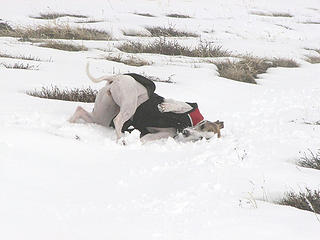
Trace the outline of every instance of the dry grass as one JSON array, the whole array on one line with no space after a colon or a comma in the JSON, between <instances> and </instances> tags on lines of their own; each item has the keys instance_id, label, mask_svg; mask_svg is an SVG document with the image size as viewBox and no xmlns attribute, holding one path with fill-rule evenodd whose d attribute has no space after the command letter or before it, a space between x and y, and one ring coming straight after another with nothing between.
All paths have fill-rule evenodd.
<instances>
[{"instance_id":1,"label":"dry grass","mask_svg":"<svg viewBox=\"0 0 320 240\"><path fill-rule=\"evenodd\" d=\"M39 70L38 66L32 65L31 64L19 63L10 64L4 63L0 63L0 65L1 65L8 69L15 69L32 70Z\"/></svg>"},{"instance_id":2,"label":"dry grass","mask_svg":"<svg viewBox=\"0 0 320 240\"><path fill-rule=\"evenodd\" d=\"M312 48L305 48L305 50L314 51L318 53L319 55L320 53L320 49Z\"/></svg>"},{"instance_id":3,"label":"dry grass","mask_svg":"<svg viewBox=\"0 0 320 240\"><path fill-rule=\"evenodd\" d=\"M165 16L175 18L191 18L191 17L187 15L177 14L168 14Z\"/></svg>"},{"instance_id":4,"label":"dry grass","mask_svg":"<svg viewBox=\"0 0 320 240\"><path fill-rule=\"evenodd\" d=\"M286 196L281 200L278 203L282 205L286 205L294 207L300 209L310 211L315 213L320 214L320 192L319 190L315 190L313 191L307 188L306 187L306 191L297 193L291 191L291 192L286 193Z\"/></svg>"},{"instance_id":5,"label":"dry grass","mask_svg":"<svg viewBox=\"0 0 320 240\"><path fill-rule=\"evenodd\" d=\"M309 153L304 153L304 156L299 159L298 164L298 165L302 167L315 169L320 170L320 150L319 150L315 153L314 153L310 150L309 149Z\"/></svg>"},{"instance_id":6,"label":"dry grass","mask_svg":"<svg viewBox=\"0 0 320 240\"><path fill-rule=\"evenodd\" d=\"M98 91L96 90L91 89L91 87L81 89L77 88L71 89L60 89L60 88L56 86L53 86L49 87L44 87L40 90L35 89L31 91L26 91L26 94L32 96L41 98L54 99L66 101L85 102L90 103L95 102L96 94L97 96Z\"/></svg>"},{"instance_id":7,"label":"dry grass","mask_svg":"<svg viewBox=\"0 0 320 240\"><path fill-rule=\"evenodd\" d=\"M29 39L33 38L38 39L68 39L91 40L109 40L111 39L110 35L106 32L93 29L83 28L72 28L67 25L60 26L56 25L47 25L43 26L39 26L35 28L19 28L12 30L8 30L0 31L0 36L4 36L17 37L25 39Z\"/></svg>"},{"instance_id":8,"label":"dry grass","mask_svg":"<svg viewBox=\"0 0 320 240\"><path fill-rule=\"evenodd\" d=\"M147 44L143 44L139 42L128 42L123 44L118 47L118 49L124 52L135 53L146 53L161 54L174 56L175 55L179 55L193 57L224 57L232 55L229 51L223 50L221 46L213 46L212 44L204 42L200 43L198 46L193 48L185 46L180 45L177 41L168 41L162 38Z\"/></svg>"},{"instance_id":9,"label":"dry grass","mask_svg":"<svg viewBox=\"0 0 320 240\"><path fill-rule=\"evenodd\" d=\"M308 55L305 57L307 57L306 61L312 64L320 63L320 56L316 56ZM305 48L306 50L318 52L316 53L320 54L320 49Z\"/></svg>"},{"instance_id":10,"label":"dry grass","mask_svg":"<svg viewBox=\"0 0 320 240\"><path fill-rule=\"evenodd\" d=\"M12 55L4 53L0 53L0 57L2 58L6 58L19 59L24 60L39 61L44 61L40 59L40 58L29 55L30 56L18 55Z\"/></svg>"},{"instance_id":11,"label":"dry grass","mask_svg":"<svg viewBox=\"0 0 320 240\"><path fill-rule=\"evenodd\" d=\"M274 25L279 26L288 30L292 30L294 29L290 27L282 24L276 24Z\"/></svg>"},{"instance_id":12,"label":"dry grass","mask_svg":"<svg viewBox=\"0 0 320 240\"><path fill-rule=\"evenodd\" d=\"M86 51L89 49L84 46L77 45L60 42L52 41L48 41L39 45L40 47L51 48L66 51Z\"/></svg>"},{"instance_id":13,"label":"dry grass","mask_svg":"<svg viewBox=\"0 0 320 240\"><path fill-rule=\"evenodd\" d=\"M143 72L139 74L149 79L154 82L169 83L176 83L176 82L172 80L172 78L174 75L174 74L169 76L167 79L160 79L159 77L148 75L144 72Z\"/></svg>"},{"instance_id":14,"label":"dry grass","mask_svg":"<svg viewBox=\"0 0 320 240\"><path fill-rule=\"evenodd\" d=\"M146 27L146 29L150 32L153 37L198 37L199 35L190 32L182 31L176 29L172 26L168 26L170 27Z\"/></svg>"},{"instance_id":15,"label":"dry grass","mask_svg":"<svg viewBox=\"0 0 320 240\"><path fill-rule=\"evenodd\" d=\"M249 13L251 13L251 14L259 16L275 17L293 17L293 15L289 14L290 13L280 12L269 13L257 11L253 11Z\"/></svg>"},{"instance_id":16,"label":"dry grass","mask_svg":"<svg viewBox=\"0 0 320 240\"><path fill-rule=\"evenodd\" d=\"M304 22L300 22L303 24L320 24L320 21L306 21Z\"/></svg>"},{"instance_id":17,"label":"dry grass","mask_svg":"<svg viewBox=\"0 0 320 240\"><path fill-rule=\"evenodd\" d=\"M75 21L75 23L89 24L92 23L104 22L104 20L98 19L82 19L84 20Z\"/></svg>"},{"instance_id":18,"label":"dry grass","mask_svg":"<svg viewBox=\"0 0 320 240\"><path fill-rule=\"evenodd\" d=\"M1 37L1 32L13 31L13 28L12 30L11 26L4 22L0 22L0 35Z\"/></svg>"},{"instance_id":19,"label":"dry grass","mask_svg":"<svg viewBox=\"0 0 320 240\"><path fill-rule=\"evenodd\" d=\"M147 13L133 13L136 15L147 17L156 17L154 15Z\"/></svg>"},{"instance_id":20,"label":"dry grass","mask_svg":"<svg viewBox=\"0 0 320 240\"><path fill-rule=\"evenodd\" d=\"M234 60L234 61L229 60L224 62L216 63L220 77L222 77L238 81L256 84L255 80L258 76L258 75L266 72L268 68L273 67L297 67L299 66L294 60L290 59L277 58L271 59L267 59L255 57L245 56L242 60L238 61Z\"/></svg>"},{"instance_id":21,"label":"dry grass","mask_svg":"<svg viewBox=\"0 0 320 240\"><path fill-rule=\"evenodd\" d=\"M103 58L109 61L112 61L126 64L127 65L139 67L140 66L150 65L150 63L142 59L132 56L131 56L128 58L122 58L120 55L116 56L112 56L110 55Z\"/></svg>"},{"instance_id":22,"label":"dry grass","mask_svg":"<svg viewBox=\"0 0 320 240\"><path fill-rule=\"evenodd\" d=\"M62 17L67 17L84 18L88 18L88 16L76 14L62 13L40 13L40 16L31 16L31 18L40 19L45 19L49 20L56 19Z\"/></svg>"},{"instance_id":23,"label":"dry grass","mask_svg":"<svg viewBox=\"0 0 320 240\"><path fill-rule=\"evenodd\" d=\"M307 57L306 61L312 64L316 64L320 63L320 56L305 56Z\"/></svg>"},{"instance_id":24,"label":"dry grass","mask_svg":"<svg viewBox=\"0 0 320 240\"><path fill-rule=\"evenodd\" d=\"M292 59L280 58L274 58L272 59L267 59L267 61L271 61L272 63L272 67L279 67L292 68L299 67L299 65L296 61Z\"/></svg>"}]
</instances>

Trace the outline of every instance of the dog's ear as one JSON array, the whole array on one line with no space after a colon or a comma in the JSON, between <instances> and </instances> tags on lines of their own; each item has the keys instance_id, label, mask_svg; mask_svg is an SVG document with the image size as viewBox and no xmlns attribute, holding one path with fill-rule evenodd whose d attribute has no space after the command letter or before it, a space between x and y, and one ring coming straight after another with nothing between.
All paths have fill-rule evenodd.
<instances>
[{"instance_id":1,"label":"dog's ear","mask_svg":"<svg viewBox=\"0 0 320 240\"><path fill-rule=\"evenodd\" d=\"M218 120L215 122L213 123L216 123L219 127L220 129L224 128L224 122L222 122Z\"/></svg>"}]
</instances>

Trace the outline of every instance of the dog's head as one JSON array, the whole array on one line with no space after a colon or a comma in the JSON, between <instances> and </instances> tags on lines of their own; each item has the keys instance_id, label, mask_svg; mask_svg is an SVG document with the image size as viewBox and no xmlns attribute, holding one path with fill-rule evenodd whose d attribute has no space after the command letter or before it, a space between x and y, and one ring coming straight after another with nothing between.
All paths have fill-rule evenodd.
<instances>
[{"instance_id":1,"label":"dog's head","mask_svg":"<svg viewBox=\"0 0 320 240\"><path fill-rule=\"evenodd\" d=\"M182 134L185 141L193 141L200 140L204 138L208 139L212 138L216 133L219 139L220 135L220 129L224 128L224 122L220 122L219 120L215 122L205 121L204 121L193 127L187 128L182 131Z\"/></svg>"},{"instance_id":2,"label":"dog's head","mask_svg":"<svg viewBox=\"0 0 320 240\"><path fill-rule=\"evenodd\" d=\"M212 122L205 120L194 127L195 130L202 132L208 132L219 133L219 130L223 128L224 128L224 122L220 122L218 119L216 122Z\"/></svg>"}]
</instances>

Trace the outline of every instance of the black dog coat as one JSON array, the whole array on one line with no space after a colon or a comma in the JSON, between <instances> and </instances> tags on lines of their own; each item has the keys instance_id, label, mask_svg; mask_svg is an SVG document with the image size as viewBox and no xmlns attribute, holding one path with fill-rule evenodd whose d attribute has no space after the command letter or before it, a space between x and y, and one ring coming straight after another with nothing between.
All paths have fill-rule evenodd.
<instances>
[{"instance_id":1,"label":"black dog coat","mask_svg":"<svg viewBox=\"0 0 320 240\"><path fill-rule=\"evenodd\" d=\"M198 109L198 105L195 103L188 103L193 109L185 113L180 114L171 112L165 112L163 113L159 111L158 106L160 104L164 101L164 98L154 93L155 89L155 84L149 79L145 77L138 74L131 73L126 74L132 77L146 88L148 93L149 99L143 103L137 108L135 113L131 119L124 123L122 130L122 132L127 131L133 131L128 127L132 126L140 131L142 136L149 133L146 127L169 128L174 128L178 131L182 131L184 129L188 127L194 126L200 122L204 119ZM112 121L111 125L115 126Z\"/></svg>"}]
</instances>

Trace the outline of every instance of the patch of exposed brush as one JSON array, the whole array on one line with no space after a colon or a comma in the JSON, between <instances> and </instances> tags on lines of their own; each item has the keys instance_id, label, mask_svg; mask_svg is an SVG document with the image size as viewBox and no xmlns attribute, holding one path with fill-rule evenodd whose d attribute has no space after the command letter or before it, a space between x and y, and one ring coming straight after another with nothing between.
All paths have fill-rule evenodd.
<instances>
[{"instance_id":1,"label":"patch of exposed brush","mask_svg":"<svg viewBox=\"0 0 320 240\"><path fill-rule=\"evenodd\" d=\"M288 13L282 12L277 12L269 13L257 11L251 11L250 13L254 15L262 16L275 17L292 17L294 16Z\"/></svg>"},{"instance_id":2,"label":"patch of exposed brush","mask_svg":"<svg viewBox=\"0 0 320 240\"><path fill-rule=\"evenodd\" d=\"M177 14L173 13L174 14L169 14L165 15L168 17L177 18L192 18L190 16L181 14Z\"/></svg>"},{"instance_id":3,"label":"patch of exposed brush","mask_svg":"<svg viewBox=\"0 0 320 240\"><path fill-rule=\"evenodd\" d=\"M320 24L320 21L306 21L304 22L300 22L303 24Z\"/></svg>"},{"instance_id":4,"label":"patch of exposed brush","mask_svg":"<svg viewBox=\"0 0 320 240\"><path fill-rule=\"evenodd\" d=\"M124 58L119 55L115 56L110 55L103 58L109 61L112 61L126 64L127 65L139 67L141 66L150 65L150 63L142 59L132 56L125 58Z\"/></svg>"},{"instance_id":5,"label":"patch of exposed brush","mask_svg":"<svg viewBox=\"0 0 320 240\"><path fill-rule=\"evenodd\" d=\"M79 45L72 44L60 42L54 41L48 41L39 45L40 47L51 48L66 51L87 51L88 49L87 47Z\"/></svg>"},{"instance_id":6,"label":"patch of exposed brush","mask_svg":"<svg viewBox=\"0 0 320 240\"><path fill-rule=\"evenodd\" d=\"M183 31L178 30L173 27L174 26L171 26L167 27L146 27L146 29L150 32L153 37L198 37L199 35L194 33Z\"/></svg>"},{"instance_id":7,"label":"patch of exposed brush","mask_svg":"<svg viewBox=\"0 0 320 240\"><path fill-rule=\"evenodd\" d=\"M5 22L0 22L0 37L2 32L13 31L12 27L8 24Z\"/></svg>"},{"instance_id":8,"label":"patch of exposed brush","mask_svg":"<svg viewBox=\"0 0 320 240\"><path fill-rule=\"evenodd\" d=\"M319 55L320 53L320 49L312 48L305 48L305 50L314 51L318 53Z\"/></svg>"},{"instance_id":9,"label":"patch of exposed brush","mask_svg":"<svg viewBox=\"0 0 320 240\"><path fill-rule=\"evenodd\" d=\"M149 13L133 13L136 15L147 17L155 17L155 16Z\"/></svg>"},{"instance_id":10,"label":"patch of exposed brush","mask_svg":"<svg viewBox=\"0 0 320 240\"><path fill-rule=\"evenodd\" d=\"M30 91L26 91L26 94L36 97L43 98L60 100L67 101L83 102L90 103L95 102L95 99L98 92L97 90L94 90L90 87L87 88L61 89L57 86L52 86L50 87L44 87L40 90L35 89Z\"/></svg>"},{"instance_id":11,"label":"patch of exposed brush","mask_svg":"<svg viewBox=\"0 0 320 240\"><path fill-rule=\"evenodd\" d=\"M292 68L299 67L299 65L296 61L292 59L282 58L275 58L271 59L268 59L266 60L272 62L272 67L277 67Z\"/></svg>"},{"instance_id":12,"label":"patch of exposed brush","mask_svg":"<svg viewBox=\"0 0 320 240\"><path fill-rule=\"evenodd\" d=\"M0 31L0 36L18 37L24 39L33 39L31 38L40 39L71 39L76 40L74 39L85 40L109 40L111 39L110 35L106 32L93 29L85 28L72 28L67 25L60 26L56 25L47 25L43 26L39 26L35 28L19 28L11 30Z\"/></svg>"},{"instance_id":13,"label":"patch of exposed brush","mask_svg":"<svg viewBox=\"0 0 320 240\"><path fill-rule=\"evenodd\" d=\"M308 62L312 64L315 64L320 63L320 56L305 56L307 57L306 60Z\"/></svg>"},{"instance_id":14,"label":"patch of exposed brush","mask_svg":"<svg viewBox=\"0 0 320 240\"><path fill-rule=\"evenodd\" d=\"M3 58L19 59L23 60L38 61L44 61L40 59L40 58L29 55L28 56L26 55L12 55L4 53L0 53L0 57Z\"/></svg>"},{"instance_id":15,"label":"patch of exposed brush","mask_svg":"<svg viewBox=\"0 0 320 240\"><path fill-rule=\"evenodd\" d=\"M153 81L154 82L169 83L176 83L176 82L172 80L172 78L174 75L174 74L169 76L167 79L161 79L158 77L146 74L145 72L139 74Z\"/></svg>"},{"instance_id":16,"label":"patch of exposed brush","mask_svg":"<svg viewBox=\"0 0 320 240\"><path fill-rule=\"evenodd\" d=\"M320 56L308 55L306 57L306 61L312 64L315 64L320 63ZM305 50L314 51L319 54L320 54L320 49L305 48Z\"/></svg>"},{"instance_id":17,"label":"patch of exposed brush","mask_svg":"<svg viewBox=\"0 0 320 240\"><path fill-rule=\"evenodd\" d=\"M88 18L88 16L76 14L64 13L40 13L39 16L31 16L31 18L40 19L52 20L55 19L62 17L67 17L84 18Z\"/></svg>"},{"instance_id":18,"label":"patch of exposed brush","mask_svg":"<svg viewBox=\"0 0 320 240\"><path fill-rule=\"evenodd\" d=\"M313 190L313 191L307 188L306 187L306 191L297 193L293 192L293 191L286 193L285 197L278 202L278 204L291 206L300 209L310 211L315 213L320 214L320 191L318 190Z\"/></svg>"},{"instance_id":19,"label":"patch of exposed brush","mask_svg":"<svg viewBox=\"0 0 320 240\"><path fill-rule=\"evenodd\" d=\"M19 63L10 64L4 63L0 63L0 65L1 65L8 69L15 69L32 70L39 70L38 66L32 65L31 64Z\"/></svg>"},{"instance_id":20,"label":"patch of exposed brush","mask_svg":"<svg viewBox=\"0 0 320 240\"><path fill-rule=\"evenodd\" d=\"M193 57L226 57L232 55L228 50L223 50L221 46L215 46L210 43L206 42L202 42L196 47L190 47L181 45L176 41L169 41L164 38L161 38L153 42L147 44L143 44L139 42L130 42L124 43L117 48L123 52L134 53L148 53L170 55L170 56L179 55Z\"/></svg>"},{"instance_id":21,"label":"patch of exposed brush","mask_svg":"<svg viewBox=\"0 0 320 240\"><path fill-rule=\"evenodd\" d=\"M310 150L309 149L309 153L304 153L304 156L299 159L298 164L298 165L302 167L315 169L320 170L320 150L319 150L315 153Z\"/></svg>"},{"instance_id":22,"label":"patch of exposed brush","mask_svg":"<svg viewBox=\"0 0 320 240\"><path fill-rule=\"evenodd\" d=\"M75 23L89 24L92 23L104 22L104 20L100 19L82 19L84 20L75 21Z\"/></svg>"},{"instance_id":23,"label":"patch of exposed brush","mask_svg":"<svg viewBox=\"0 0 320 240\"><path fill-rule=\"evenodd\" d=\"M240 60L232 60L234 61L228 60L223 62L215 63L216 67L217 66L220 77L222 77L238 81L256 84L255 80L258 76L258 75L266 72L268 68L275 67L297 67L299 66L294 60L290 59L279 58L269 59L255 57L251 57L247 56Z\"/></svg>"}]
</instances>

